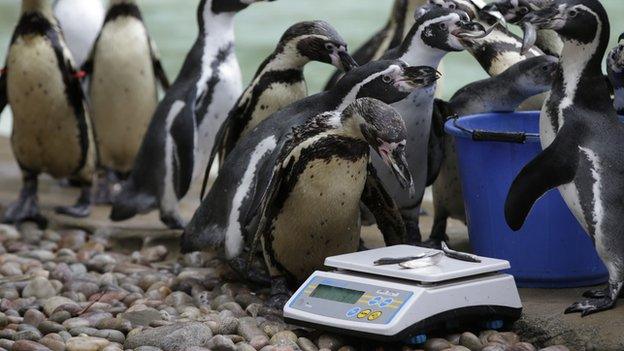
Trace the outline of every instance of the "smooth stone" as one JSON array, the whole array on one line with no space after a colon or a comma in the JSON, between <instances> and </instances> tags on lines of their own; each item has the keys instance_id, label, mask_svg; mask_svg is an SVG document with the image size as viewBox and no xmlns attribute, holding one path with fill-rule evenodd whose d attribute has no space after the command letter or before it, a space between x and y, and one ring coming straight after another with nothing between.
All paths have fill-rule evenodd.
<instances>
[{"instance_id":1,"label":"smooth stone","mask_svg":"<svg viewBox=\"0 0 624 351\"><path fill-rule=\"evenodd\" d=\"M42 345L44 345L54 351L64 351L65 349L65 343L61 337L57 335L56 336L58 337L54 337L52 336L56 334L48 334L50 335L47 335L39 341Z\"/></svg>"},{"instance_id":2,"label":"smooth stone","mask_svg":"<svg viewBox=\"0 0 624 351\"><path fill-rule=\"evenodd\" d=\"M87 319L79 317L74 317L76 318L71 318L63 322L62 324L67 330L72 329L80 327L88 327L91 325L90 323Z\"/></svg>"},{"instance_id":3,"label":"smooth stone","mask_svg":"<svg viewBox=\"0 0 624 351\"><path fill-rule=\"evenodd\" d=\"M46 250L31 250L33 251L28 251L22 254L26 257L35 259L42 262L55 260L55 256L53 252Z\"/></svg>"},{"instance_id":4,"label":"smooth stone","mask_svg":"<svg viewBox=\"0 0 624 351\"><path fill-rule=\"evenodd\" d=\"M0 298L2 298L10 300L14 300L18 298L19 298L19 293L17 289L13 287L9 286L5 287L0 287Z\"/></svg>"},{"instance_id":5,"label":"smooth stone","mask_svg":"<svg viewBox=\"0 0 624 351\"><path fill-rule=\"evenodd\" d=\"M47 278L40 277L34 277L26 286L22 292L22 296L26 298L31 297L35 297L39 299L44 299L49 298L55 296L56 292L54 287Z\"/></svg>"},{"instance_id":6,"label":"smooth stone","mask_svg":"<svg viewBox=\"0 0 624 351\"><path fill-rule=\"evenodd\" d=\"M112 318L107 318L102 320L97 323L96 327L99 329L111 329L120 331L125 333L129 332L132 328L132 324L129 320L121 318L114 318L110 317Z\"/></svg>"},{"instance_id":7,"label":"smooth stone","mask_svg":"<svg viewBox=\"0 0 624 351\"><path fill-rule=\"evenodd\" d=\"M245 342L241 342L236 344L236 351L256 351L256 349L252 347L252 346Z\"/></svg>"},{"instance_id":8,"label":"smooth stone","mask_svg":"<svg viewBox=\"0 0 624 351\"><path fill-rule=\"evenodd\" d=\"M16 241L20 239L21 235L17 229L13 226L12 225L0 224L0 238L11 241Z\"/></svg>"},{"instance_id":9,"label":"smooth stone","mask_svg":"<svg viewBox=\"0 0 624 351\"><path fill-rule=\"evenodd\" d=\"M0 266L0 274L4 275L5 276L16 276L23 275L23 272L19 263L15 262L7 262L1 265Z\"/></svg>"},{"instance_id":10,"label":"smooth stone","mask_svg":"<svg viewBox=\"0 0 624 351\"><path fill-rule=\"evenodd\" d=\"M546 348L541 349L538 351L569 351L569 350L566 346L560 345L556 345L554 346L550 346Z\"/></svg>"},{"instance_id":11,"label":"smooth stone","mask_svg":"<svg viewBox=\"0 0 624 351\"><path fill-rule=\"evenodd\" d=\"M220 311L228 310L234 313L235 315L240 316L245 316L246 314L244 310L238 303L231 301L232 302L227 302L222 304L218 306L217 310Z\"/></svg>"},{"instance_id":12,"label":"smooth stone","mask_svg":"<svg viewBox=\"0 0 624 351\"><path fill-rule=\"evenodd\" d=\"M13 338L15 341L22 340L26 340L37 341L41 339L42 335L40 331L36 329L30 329L26 330L18 331Z\"/></svg>"},{"instance_id":13,"label":"smooth stone","mask_svg":"<svg viewBox=\"0 0 624 351\"><path fill-rule=\"evenodd\" d=\"M161 312L153 308L146 308L146 309L128 312L123 313L118 316L124 319L130 321L133 327L140 326L148 326L154 321L158 320L162 320Z\"/></svg>"},{"instance_id":14,"label":"smooth stone","mask_svg":"<svg viewBox=\"0 0 624 351\"><path fill-rule=\"evenodd\" d=\"M285 341L289 342L296 343L298 339L297 335L290 331L283 331L276 333L270 340L271 344L276 345Z\"/></svg>"},{"instance_id":15,"label":"smooth stone","mask_svg":"<svg viewBox=\"0 0 624 351\"><path fill-rule=\"evenodd\" d=\"M448 335L444 338L452 344L455 345L460 345L460 342L461 334L450 334L452 335Z\"/></svg>"},{"instance_id":16,"label":"smooth stone","mask_svg":"<svg viewBox=\"0 0 624 351\"><path fill-rule=\"evenodd\" d=\"M65 305L72 305L79 306L74 301L68 298L61 296L53 296L43 301L43 308L46 315L51 316L55 311L59 307Z\"/></svg>"},{"instance_id":17,"label":"smooth stone","mask_svg":"<svg viewBox=\"0 0 624 351\"><path fill-rule=\"evenodd\" d=\"M425 344L424 349L427 351L440 351L448 349L452 347L453 345L448 341L444 339L438 338L432 338L434 339L429 339Z\"/></svg>"},{"instance_id":18,"label":"smooth stone","mask_svg":"<svg viewBox=\"0 0 624 351\"><path fill-rule=\"evenodd\" d=\"M237 332L239 324L239 320L237 318L233 317L227 317L222 319L219 325L218 334L228 335L229 334L234 334Z\"/></svg>"},{"instance_id":19,"label":"smooth stone","mask_svg":"<svg viewBox=\"0 0 624 351\"><path fill-rule=\"evenodd\" d=\"M486 330L481 332L480 331L479 338L480 340L483 345L485 345L489 343L489 337L491 337L493 335L498 334L498 332L493 330Z\"/></svg>"},{"instance_id":20,"label":"smooth stone","mask_svg":"<svg viewBox=\"0 0 624 351\"><path fill-rule=\"evenodd\" d=\"M151 346L142 346L135 348L134 351L163 351L160 348Z\"/></svg>"},{"instance_id":21,"label":"smooth stone","mask_svg":"<svg viewBox=\"0 0 624 351\"><path fill-rule=\"evenodd\" d=\"M167 296L164 300L165 304L175 307L184 306L190 306L194 305L194 301L192 297L184 292L180 291L175 291L177 292L173 292Z\"/></svg>"},{"instance_id":22,"label":"smooth stone","mask_svg":"<svg viewBox=\"0 0 624 351\"><path fill-rule=\"evenodd\" d=\"M468 348L460 345L455 345L451 348L446 350L453 351L473 351Z\"/></svg>"},{"instance_id":23,"label":"smooth stone","mask_svg":"<svg viewBox=\"0 0 624 351\"><path fill-rule=\"evenodd\" d=\"M521 342L517 343L508 349L508 351L536 351L536 349L532 344L525 342Z\"/></svg>"},{"instance_id":24,"label":"smooth stone","mask_svg":"<svg viewBox=\"0 0 624 351\"><path fill-rule=\"evenodd\" d=\"M508 347L509 346L497 343L488 343L490 344L486 344L481 350L482 351L506 351Z\"/></svg>"},{"instance_id":25,"label":"smooth stone","mask_svg":"<svg viewBox=\"0 0 624 351\"><path fill-rule=\"evenodd\" d=\"M50 314L49 320L58 323L62 323L66 320L71 318L71 313L68 311L62 310L58 310L60 311L54 312L51 316Z\"/></svg>"},{"instance_id":26,"label":"smooth stone","mask_svg":"<svg viewBox=\"0 0 624 351\"><path fill-rule=\"evenodd\" d=\"M23 323L31 325L37 327L42 322L46 319L46 317L43 313L38 310L34 309L28 309L24 314L24 316Z\"/></svg>"},{"instance_id":27,"label":"smooth stone","mask_svg":"<svg viewBox=\"0 0 624 351\"><path fill-rule=\"evenodd\" d=\"M309 339L304 337L299 337L297 341L298 344L302 351L317 351L319 350L317 346Z\"/></svg>"},{"instance_id":28,"label":"smooth stone","mask_svg":"<svg viewBox=\"0 0 624 351\"><path fill-rule=\"evenodd\" d=\"M110 341L102 338L97 337L83 336L73 337L66 341L66 347L67 351L99 351L101 350L110 344Z\"/></svg>"},{"instance_id":29,"label":"smooth stone","mask_svg":"<svg viewBox=\"0 0 624 351\"><path fill-rule=\"evenodd\" d=\"M123 347L120 345L116 344L112 344L103 348L101 351L123 351Z\"/></svg>"},{"instance_id":30,"label":"smooth stone","mask_svg":"<svg viewBox=\"0 0 624 351\"><path fill-rule=\"evenodd\" d=\"M466 333L462 333L459 339L459 344L465 347L466 347L472 351L478 351L482 349L483 348L483 344L482 344L480 339L475 334L468 332L464 332Z\"/></svg>"},{"instance_id":31,"label":"smooth stone","mask_svg":"<svg viewBox=\"0 0 624 351\"><path fill-rule=\"evenodd\" d=\"M49 348L39 343L29 340L18 340L20 341L15 341L11 350L12 351L52 351Z\"/></svg>"},{"instance_id":32,"label":"smooth stone","mask_svg":"<svg viewBox=\"0 0 624 351\"><path fill-rule=\"evenodd\" d=\"M66 231L60 234L62 239L59 242L59 246L63 248L67 248L77 252L86 242L87 236L86 232L79 230L73 230L71 231Z\"/></svg>"},{"instance_id":33,"label":"smooth stone","mask_svg":"<svg viewBox=\"0 0 624 351\"><path fill-rule=\"evenodd\" d=\"M8 324L8 319L5 313L0 312L0 328L3 328L7 326Z\"/></svg>"},{"instance_id":34,"label":"smooth stone","mask_svg":"<svg viewBox=\"0 0 624 351\"><path fill-rule=\"evenodd\" d=\"M232 340L222 335L216 335L208 341L208 342L205 346L209 349L215 351L236 351L236 346Z\"/></svg>"},{"instance_id":35,"label":"smooth stone","mask_svg":"<svg viewBox=\"0 0 624 351\"><path fill-rule=\"evenodd\" d=\"M106 329L102 330L98 330L96 334L95 335L99 337L104 338L110 341L122 344L125 342L125 335L121 331L110 329Z\"/></svg>"},{"instance_id":36,"label":"smooth stone","mask_svg":"<svg viewBox=\"0 0 624 351\"><path fill-rule=\"evenodd\" d=\"M5 349L10 350L12 349L15 342L16 341L5 339L0 339L0 348L4 348Z\"/></svg>"},{"instance_id":37,"label":"smooth stone","mask_svg":"<svg viewBox=\"0 0 624 351\"><path fill-rule=\"evenodd\" d=\"M158 262L163 260L167 257L168 251L166 247L162 245L157 245L157 246L145 248L141 250L139 254L143 260L149 263Z\"/></svg>"},{"instance_id":38,"label":"smooth stone","mask_svg":"<svg viewBox=\"0 0 624 351\"><path fill-rule=\"evenodd\" d=\"M134 348L144 345L156 346L166 351L181 351L188 347L195 346L205 346L212 337L212 331L208 326L202 323L192 322L181 323L149 329L146 329L139 333L133 334L129 334L124 344L124 348Z\"/></svg>"},{"instance_id":39,"label":"smooth stone","mask_svg":"<svg viewBox=\"0 0 624 351\"><path fill-rule=\"evenodd\" d=\"M319 338L317 342L317 344L319 348L324 348L336 351L337 350L345 344L342 338L339 337L334 335L323 334Z\"/></svg>"}]
</instances>

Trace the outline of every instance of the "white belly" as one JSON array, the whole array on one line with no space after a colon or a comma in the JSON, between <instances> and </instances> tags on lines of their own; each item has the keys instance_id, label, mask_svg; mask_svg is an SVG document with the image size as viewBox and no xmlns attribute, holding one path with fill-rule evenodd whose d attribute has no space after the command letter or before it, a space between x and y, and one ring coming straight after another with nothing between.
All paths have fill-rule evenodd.
<instances>
[{"instance_id":1,"label":"white belly","mask_svg":"<svg viewBox=\"0 0 624 351\"><path fill-rule=\"evenodd\" d=\"M113 22L107 23L98 40L90 91L92 106L92 115L102 163L106 167L123 172L130 171L144 135L158 102L157 97L157 87L153 69L147 33L142 23L135 18L123 17Z\"/></svg>"},{"instance_id":2,"label":"white belly","mask_svg":"<svg viewBox=\"0 0 624 351\"><path fill-rule=\"evenodd\" d=\"M325 257L357 251L360 234L359 205L362 192L365 184L367 159L363 158L354 164L334 157L328 164L325 160L316 160L309 163L305 171L299 176L298 181L288 197L274 225L272 246L279 262L299 280L304 280L315 270L322 269Z\"/></svg>"}]
</instances>

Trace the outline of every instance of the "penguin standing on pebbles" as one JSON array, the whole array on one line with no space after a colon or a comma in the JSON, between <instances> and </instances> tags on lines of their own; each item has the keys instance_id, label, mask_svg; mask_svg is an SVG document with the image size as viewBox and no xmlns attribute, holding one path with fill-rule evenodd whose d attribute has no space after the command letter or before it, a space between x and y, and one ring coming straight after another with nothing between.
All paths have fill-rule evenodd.
<instances>
[{"instance_id":1,"label":"penguin standing on pebbles","mask_svg":"<svg viewBox=\"0 0 624 351\"><path fill-rule=\"evenodd\" d=\"M405 99L392 105L401 115L406 123L408 134L408 142L406 148L407 161L410 166L410 172L414 178L415 193L405 192L401 184L397 182L392 172L384 166L384 159L373 155L373 162L384 184L399 206L405 223L407 227L408 239L406 243L411 244L417 244L421 242L419 226L420 207L425 190L428 184L429 177L427 164L428 160L428 150L435 90L435 85L427 89L418 89ZM419 10L417 20L401 46L387 53L383 58L390 59L399 59L411 66L423 65L437 68L443 57L450 52L458 52L464 49L460 38L467 36L477 36L485 34L485 29L480 25L466 20L459 14L451 10L435 7L426 7Z\"/></svg>"},{"instance_id":2,"label":"penguin standing on pebbles","mask_svg":"<svg viewBox=\"0 0 624 351\"><path fill-rule=\"evenodd\" d=\"M242 90L241 74L234 50L234 18L236 14L258 0L201 0L198 9L199 36L187 56L179 75L157 108L143 140L130 175L115 198L110 218L117 222L159 208L161 221L171 228L181 228L185 225L179 214L178 203L187 193L193 180L205 167L217 132Z\"/></svg>"},{"instance_id":3,"label":"penguin standing on pebbles","mask_svg":"<svg viewBox=\"0 0 624 351\"><path fill-rule=\"evenodd\" d=\"M357 65L348 53L346 42L329 23L322 21L307 21L295 24L286 31L280 40L274 52L262 63L248 88L244 91L218 132L207 167L207 176L214 159L218 154L221 164L239 139L245 135L267 117L281 109L307 96L307 88L304 76L304 66L311 61L317 61L332 64L338 68L348 71Z\"/></svg>"},{"instance_id":4,"label":"penguin standing on pebbles","mask_svg":"<svg viewBox=\"0 0 624 351\"><path fill-rule=\"evenodd\" d=\"M67 45L73 56L75 61L76 67L81 67L87 59L104 21L105 17L105 11L101 0L55 0L53 7L54 15L58 21Z\"/></svg>"},{"instance_id":5,"label":"penguin standing on pebbles","mask_svg":"<svg viewBox=\"0 0 624 351\"><path fill-rule=\"evenodd\" d=\"M326 257L334 255L356 252L360 241L360 201L373 208L378 207L381 199L367 196L367 188L371 182L378 183L369 156L371 147L381 156L406 189L412 185L408 168L405 162L406 128L401 116L389 106L377 100L364 98L351 103L343 112L334 111L321 114L295 128L279 150L278 161L273 169L269 186L259 205L260 223L255 235L260 238L266 263L272 280L271 298L268 305L281 309L291 295L286 283L294 284L303 282L311 273L322 268ZM376 214L390 212L395 216L383 216L383 223L399 229L403 226L398 210L391 201L385 208L375 210Z\"/></svg>"},{"instance_id":6,"label":"penguin standing on pebbles","mask_svg":"<svg viewBox=\"0 0 624 351\"><path fill-rule=\"evenodd\" d=\"M465 116L479 113L515 111L521 103L532 96L546 92L550 89L559 61L553 56L539 56L519 62L498 76L475 82L464 87L455 93L446 106L447 110L442 117L437 128L442 131L447 118L454 115ZM431 246L439 247L442 241L449 241L446 232L447 219L450 217L466 223L466 219L456 151L453 138L449 136L442 136L443 152L443 161L432 188L435 214L430 239Z\"/></svg>"},{"instance_id":7,"label":"penguin standing on pebbles","mask_svg":"<svg viewBox=\"0 0 624 351\"><path fill-rule=\"evenodd\" d=\"M45 172L56 178L72 177L80 182L81 194L75 206L57 208L57 212L77 217L89 216L91 201L91 186L96 154L91 125L79 79L71 56L53 14L50 0L23 0L21 17L14 32L8 54L6 72L3 76L5 81L8 101L13 111L14 123L11 141L13 152L23 174L23 186L18 200L9 206L4 215L4 223L18 223L30 219L41 220L37 197L38 175Z\"/></svg>"},{"instance_id":8,"label":"penguin standing on pebbles","mask_svg":"<svg viewBox=\"0 0 624 351\"><path fill-rule=\"evenodd\" d=\"M511 185L505 206L505 215L507 222L512 229L517 230L522 227L534 203L548 190L558 188L568 206L579 222L592 238L599 256L606 266L609 273L609 283L606 289L586 292L585 299L569 307L565 313L580 313L584 316L613 308L624 286L624 201L624 161L621 151L624 147L624 126L619 120L610 98L608 86L602 72L602 61L608 45L610 30L608 15L599 0L555 0L551 6L527 15L524 26L555 30L562 38L564 44L559 67L550 96L544 105L540 118L540 139L544 150L523 169Z\"/></svg>"},{"instance_id":9,"label":"penguin standing on pebbles","mask_svg":"<svg viewBox=\"0 0 624 351\"><path fill-rule=\"evenodd\" d=\"M158 103L158 95L157 80L165 91L169 86L169 82L161 64L155 44L150 38L142 19L140 10L135 0L111 0L104 25L95 44L91 55L84 68L91 78L89 90L93 123L99 155L99 165L106 173L101 177L96 199L97 203L110 203L110 182L115 183L117 177L126 178L131 169L145 132Z\"/></svg>"},{"instance_id":10,"label":"penguin standing on pebbles","mask_svg":"<svg viewBox=\"0 0 624 351\"><path fill-rule=\"evenodd\" d=\"M402 100L413 90L431 86L439 77L435 69L428 67L407 67L403 62L396 60L373 62L351 70L329 91L316 94L296 102L274 114L261 123L236 145L222 166L214 184L186 228L181 239L181 246L183 253L211 248L224 248L227 258L232 260L240 256L257 231L260 216L259 205L264 199L264 194L269 187L273 178L273 172L285 143L292 138L292 132L309 121L313 117L328 111L341 111L358 98L363 97L371 97L390 103ZM387 235L386 244L398 244L404 241L404 227L394 230L400 232L393 235L389 229L382 231ZM370 185L370 193L384 204L389 197L381 186Z\"/></svg>"},{"instance_id":11,"label":"penguin standing on pebbles","mask_svg":"<svg viewBox=\"0 0 624 351\"><path fill-rule=\"evenodd\" d=\"M428 0L395 0L390 16L385 26L377 32L358 49L354 52L353 57L358 64L361 65L372 61L379 60L387 51L400 45L414 23L414 14L417 9L425 4ZM343 74L342 72L336 71L326 85L325 90L327 90L334 86Z\"/></svg>"},{"instance_id":12,"label":"penguin standing on pebbles","mask_svg":"<svg viewBox=\"0 0 624 351\"><path fill-rule=\"evenodd\" d=\"M608 77L614 91L614 106L616 109L618 114L624 116L624 33L619 38L619 44L609 53L607 61L607 67Z\"/></svg>"}]
</instances>

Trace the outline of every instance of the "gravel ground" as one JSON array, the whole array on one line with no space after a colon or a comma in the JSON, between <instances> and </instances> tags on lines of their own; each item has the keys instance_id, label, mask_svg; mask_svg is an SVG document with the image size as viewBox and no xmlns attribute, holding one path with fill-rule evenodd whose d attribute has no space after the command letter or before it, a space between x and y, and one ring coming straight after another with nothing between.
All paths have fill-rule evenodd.
<instances>
[{"instance_id":1,"label":"gravel ground","mask_svg":"<svg viewBox=\"0 0 624 351\"><path fill-rule=\"evenodd\" d=\"M363 350L416 350L409 346L384 345L301 329L284 323L279 312L263 306L268 290L250 288L239 281L233 272L213 253L190 253L172 261L164 261L169 253L167 247L160 245L127 254L110 251L111 243L104 237L92 236L82 230L41 230L27 224L17 230L11 226L0 225L0 351L36 351L43 350L64 351L108 351L125 350L148 351L190 351L213 350L218 351ZM476 335L468 332L430 340L422 348L428 351L450 350L457 351L536 351L531 344L521 342L517 334L483 331ZM565 346L552 346L542 351L569 351Z\"/></svg>"}]
</instances>

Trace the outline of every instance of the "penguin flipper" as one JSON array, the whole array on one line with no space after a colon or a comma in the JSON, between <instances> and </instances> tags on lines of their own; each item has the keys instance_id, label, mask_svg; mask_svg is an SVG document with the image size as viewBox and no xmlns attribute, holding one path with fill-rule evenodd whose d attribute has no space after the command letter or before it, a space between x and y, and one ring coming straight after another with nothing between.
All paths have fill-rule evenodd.
<instances>
[{"instance_id":1,"label":"penguin flipper","mask_svg":"<svg viewBox=\"0 0 624 351\"><path fill-rule=\"evenodd\" d=\"M426 185L429 186L434 183L438 176L445 157L444 145L446 136L444 129L444 125L448 118L454 115L453 111L449 103L439 99L435 99L428 147L427 168L427 181Z\"/></svg>"},{"instance_id":2,"label":"penguin flipper","mask_svg":"<svg viewBox=\"0 0 624 351\"><path fill-rule=\"evenodd\" d=\"M155 43L153 39L148 38L150 46L150 53L152 61L155 76L158 80L165 91L169 89L170 85L170 82L167 76L161 61L159 52Z\"/></svg>"},{"instance_id":3,"label":"penguin flipper","mask_svg":"<svg viewBox=\"0 0 624 351\"><path fill-rule=\"evenodd\" d=\"M573 123L569 122L564 125L551 145L544 150L523 168L512 184L505 203L505 218L510 228L516 231L521 228L529 214L535 202L549 190L573 181L575 177L579 160L578 154L573 151L577 149L573 132Z\"/></svg>"},{"instance_id":4,"label":"penguin flipper","mask_svg":"<svg viewBox=\"0 0 624 351\"><path fill-rule=\"evenodd\" d=\"M7 88L6 73L4 72L0 72L0 113L2 113L8 102L7 92Z\"/></svg>"},{"instance_id":5,"label":"penguin flipper","mask_svg":"<svg viewBox=\"0 0 624 351\"><path fill-rule=\"evenodd\" d=\"M405 224L402 218L399 208L393 199L383 186L382 182L377 175L373 165L369 163L367 168L368 174L366 181L364 190L361 199L362 203L372 212L376 220L378 226L383 235L386 246L402 244L406 242L407 233Z\"/></svg>"}]
</instances>

